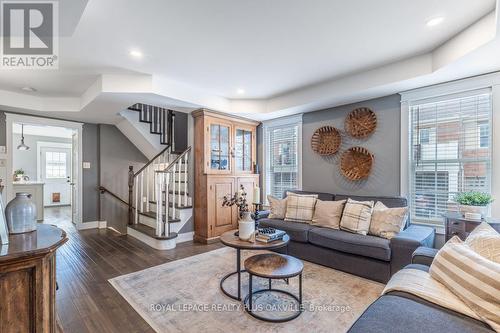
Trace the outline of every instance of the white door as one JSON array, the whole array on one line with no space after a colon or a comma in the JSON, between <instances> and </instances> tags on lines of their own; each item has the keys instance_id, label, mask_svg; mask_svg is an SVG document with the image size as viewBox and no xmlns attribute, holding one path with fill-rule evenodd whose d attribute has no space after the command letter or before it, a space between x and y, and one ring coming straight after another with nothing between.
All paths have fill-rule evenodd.
<instances>
[{"instance_id":1,"label":"white door","mask_svg":"<svg viewBox=\"0 0 500 333\"><path fill-rule=\"evenodd\" d=\"M78 174L80 162L78 158L79 154L78 135L79 134L75 133L72 136L72 153L71 181L70 181L72 197L72 221L75 225L79 223L79 213L80 206L79 208L78 192L79 194L78 188L81 184L78 184L79 174Z\"/></svg>"},{"instance_id":2,"label":"white door","mask_svg":"<svg viewBox=\"0 0 500 333\"><path fill-rule=\"evenodd\" d=\"M45 183L44 188L44 206L71 205L71 189L70 185L71 175L71 148L49 147L44 146L40 148L40 154L41 180Z\"/></svg>"}]
</instances>

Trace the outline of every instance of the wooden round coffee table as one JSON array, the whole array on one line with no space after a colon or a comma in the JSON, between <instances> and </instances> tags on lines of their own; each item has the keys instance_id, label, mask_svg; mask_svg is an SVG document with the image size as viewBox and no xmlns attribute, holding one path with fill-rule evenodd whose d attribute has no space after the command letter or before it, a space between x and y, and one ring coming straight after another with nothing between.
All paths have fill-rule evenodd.
<instances>
[{"instance_id":1,"label":"wooden round coffee table","mask_svg":"<svg viewBox=\"0 0 500 333\"><path fill-rule=\"evenodd\" d=\"M284 235L282 239L267 243L260 242L256 241L253 243L246 241L240 240L238 236L235 236L236 230L232 230L224 233L220 236L220 241L225 245L236 249L236 271L229 273L222 278L220 282L220 288L225 295L236 300L241 300L241 273L245 273L245 270L241 270L241 250L271 250L284 247L288 245L290 239L288 235ZM237 295L233 295L225 290L224 285L225 280L236 274L237 276Z\"/></svg>"},{"instance_id":2,"label":"wooden round coffee table","mask_svg":"<svg viewBox=\"0 0 500 333\"><path fill-rule=\"evenodd\" d=\"M298 259L291 256L272 253L266 253L253 256L245 260L244 266L249 275L249 291L244 301L245 309L249 314L258 319L270 322L285 322L294 319L300 315L303 311L302 304L302 281L303 263ZM257 294L268 293L271 292L284 294L294 299L297 303L297 309L289 316L281 318L268 318L255 313L253 307L253 296ZM279 289L273 289L271 281L274 279L287 279L299 276L299 297L287 291ZM254 291L252 284L253 276L269 279L269 284L268 288Z\"/></svg>"}]
</instances>

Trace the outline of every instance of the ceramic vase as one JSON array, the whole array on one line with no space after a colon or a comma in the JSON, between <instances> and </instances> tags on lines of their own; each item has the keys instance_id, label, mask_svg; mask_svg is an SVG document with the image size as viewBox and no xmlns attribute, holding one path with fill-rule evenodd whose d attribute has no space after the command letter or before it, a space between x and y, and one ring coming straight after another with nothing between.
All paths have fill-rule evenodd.
<instances>
[{"instance_id":1,"label":"ceramic vase","mask_svg":"<svg viewBox=\"0 0 500 333\"><path fill-rule=\"evenodd\" d=\"M239 238L242 240L249 241L253 238L255 230L255 221L253 220L250 212L243 212L241 217L239 221Z\"/></svg>"},{"instance_id":2,"label":"ceramic vase","mask_svg":"<svg viewBox=\"0 0 500 333\"><path fill-rule=\"evenodd\" d=\"M5 214L9 231L9 233L14 234L24 233L29 232L36 230L37 224L36 215L36 206L31 198L31 194L27 193L16 193L16 197L8 203L5 209Z\"/></svg>"}]
</instances>

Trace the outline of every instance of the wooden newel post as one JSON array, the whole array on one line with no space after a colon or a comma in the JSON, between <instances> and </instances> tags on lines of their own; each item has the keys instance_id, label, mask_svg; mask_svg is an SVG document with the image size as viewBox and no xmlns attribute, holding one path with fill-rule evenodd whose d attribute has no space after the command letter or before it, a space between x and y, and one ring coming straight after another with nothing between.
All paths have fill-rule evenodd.
<instances>
[{"instance_id":1,"label":"wooden newel post","mask_svg":"<svg viewBox=\"0 0 500 333\"><path fill-rule=\"evenodd\" d=\"M134 179L134 175L133 166L129 166L128 181L128 189L129 187L128 200L129 204L128 211L128 224L131 225L133 224L133 204L132 206L133 200L133 193Z\"/></svg>"}]
</instances>

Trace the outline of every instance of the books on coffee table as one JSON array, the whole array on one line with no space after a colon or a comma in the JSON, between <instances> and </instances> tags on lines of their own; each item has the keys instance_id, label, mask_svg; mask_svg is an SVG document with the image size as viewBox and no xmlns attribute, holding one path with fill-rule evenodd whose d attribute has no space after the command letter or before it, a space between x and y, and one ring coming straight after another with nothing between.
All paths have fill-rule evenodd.
<instances>
[{"instance_id":1,"label":"books on coffee table","mask_svg":"<svg viewBox=\"0 0 500 333\"><path fill-rule=\"evenodd\" d=\"M259 228L256 236L256 240L260 242L269 243L278 240L282 239L284 235L286 235L285 231L273 228Z\"/></svg>"}]
</instances>

